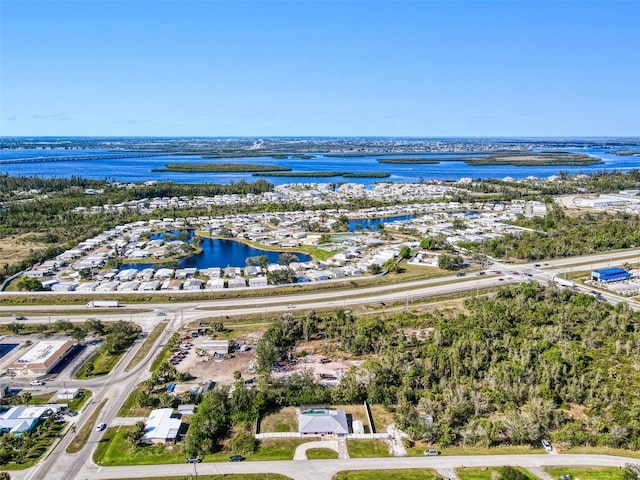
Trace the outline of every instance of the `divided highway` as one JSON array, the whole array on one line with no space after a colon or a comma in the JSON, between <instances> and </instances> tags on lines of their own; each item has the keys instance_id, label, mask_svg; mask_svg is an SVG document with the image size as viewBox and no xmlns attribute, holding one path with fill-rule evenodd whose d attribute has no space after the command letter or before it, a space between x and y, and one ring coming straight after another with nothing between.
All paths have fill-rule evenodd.
<instances>
[{"instance_id":1,"label":"divided highway","mask_svg":"<svg viewBox=\"0 0 640 480\"><path fill-rule=\"evenodd\" d=\"M50 306L0 306L0 324L17 321L10 315L19 308L28 318L25 322L46 322L64 318L73 321L83 321L89 316L107 321L124 318L141 323L148 332L159 320L170 319L169 325L142 362L130 372L123 371L142 342L138 341L111 374L99 379L86 380L50 381L46 387L81 387L93 390L92 400L78 420L78 430L102 400L107 400L96 422L109 424L114 418L131 391L149 375L148 367L171 334L186 323L207 318L272 314L277 312L348 307L367 305L378 308L422 299L483 290L510 283L534 280L542 284L552 283L553 277L571 270L601 268L640 258L640 249L550 261L544 265L528 264L511 265L494 263L485 275L453 276L368 287L264 297L257 302L255 298L209 300L198 302L179 302L131 305L119 308L115 311L98 309L90 315L68 315L69 310L86 310L85 306L54 305ZM477 456L332 460L314 461L311 469L306 461L272 462L216 463L197 465L198 472L204 474L251 473L281 473L296 479L327 479L340 470L407 468L458 468L464 466L518 465L525 467L540 467L554 465L595 465L620 466L638 459L593 455L507 455L503 456ZM160 465L133 467L99 467L92 462L92 453L102 434L93 429L88 443L82 451L73 455L66 454L65 450L73 435L67 434L40 463L28 470L12 472L12 478L31 480L62 478L68 480L149 477L172 475L190 475L193 471L193 465ZM613 303L626 302L637 311L640 307L636 301L602 291L605 299ZM157 317L154 311L170 312L167 317ZM13 294L4 291L1 296Z\"/></svg>"}]
</instances>

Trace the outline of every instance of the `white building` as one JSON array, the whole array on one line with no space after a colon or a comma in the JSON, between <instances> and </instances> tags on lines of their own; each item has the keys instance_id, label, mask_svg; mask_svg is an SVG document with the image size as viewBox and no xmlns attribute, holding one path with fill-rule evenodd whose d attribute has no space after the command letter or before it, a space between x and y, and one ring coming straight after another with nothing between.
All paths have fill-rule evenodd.
<instances>
[{"instance_id":1,"label":"white building","mask_svg":"<svg viewBox=\"0 0 640 480\"><path fill-rule=\"evenodd\" d=\"M180 418L172 418L173 408L160 409L152 410L149 417L145 423L145 432L141 439L142 443L153 444L158 444L175 443L179 433L181 422Z\"/></svg>"}]
</instances>

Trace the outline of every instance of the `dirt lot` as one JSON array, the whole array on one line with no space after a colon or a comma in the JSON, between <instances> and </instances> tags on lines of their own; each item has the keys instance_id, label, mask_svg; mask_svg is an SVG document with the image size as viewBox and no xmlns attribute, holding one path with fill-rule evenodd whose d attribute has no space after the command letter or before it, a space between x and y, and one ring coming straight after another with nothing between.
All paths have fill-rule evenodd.
<instances>
[{"instance_id":1,"label":"dirt lot","mask_svg":"<svg viewBox=\"0 0 640 480\"><path fill-rule=\"evenodd\" d=\"M246 333L238 336L235 341L237 345L247 345L247 351L235 351L221 358L216 358L209 354L201 354L200 347L203 341L212 339L208 336L200 336L193 338L185 338L184 342L193 345L185 357L176 367L178 371L188 372L201 382L212 381L218 384L229 385L234 382L233 373L240 370L243 380L255 379L255 345L260 335L256 333Z\"/></svg>"},{"instance_id":2,"label":"dirt lot","mask_svg":"<svg viewBox=\"0 0 640 480\"><path fill-rule=\"evenodd\" d=\"M25 259L28 255L31 249L37 250L35 249L46 248L45 244L34 242L27 239L31 234L25 235L15 235L4 237L0 243L0 264L10 264L17 263Z\"/></svg>"},{"instance_id":3,"label":"dirt lot","mask_svg":"<svg viewBox=\"0 0 640 480\"><path fill-rule=\"evenodd\" d=\"M331 359L321 355L309 354L303 357L297 358L288 363L283 364L273 372L273 377L284 377L307 370L310 370L319 383L324 385L331 386L337 385L345 373L349 371L351 367L361 365L363 361L357 360L349 360Z\"/></svg>"}]
</instances>

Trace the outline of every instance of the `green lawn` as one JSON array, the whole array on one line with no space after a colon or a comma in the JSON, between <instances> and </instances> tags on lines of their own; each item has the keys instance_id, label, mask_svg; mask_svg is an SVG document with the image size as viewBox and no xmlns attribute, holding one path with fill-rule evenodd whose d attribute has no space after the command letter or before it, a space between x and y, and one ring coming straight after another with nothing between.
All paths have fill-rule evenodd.
<instances>
[{"instance_id":1,"label":"green lawn","mask_svg":"<svg viewBox=\"0 0 640 480\"><path fill-rule=\"evenodd\" d=\"M248 460L292 460L297 446L301 444L309 441L309 439L297 438L280 438L278 439L263 439L257 452L246 456Z\"/></svg>"},{"instance_id":2,"label":"green lawn","mask_svg":"<svg viewBox=\"0 0 640 480\"><path fill-rule=\"evenodd\" d=\"M382 440L370 439L365 440L347 440L347 446L350 457L355 458L389 457L388 447Z\"/></svg>"},{"instance_id":3,"label":"green lawn","mask_svg":"<svg viewBox=\"0 0 640 480\"><path fill-rule=\"evenodd\" d=\"M154 360L150 368L151 372L155 372L164 362L168 361L175 347L179 344L180 337L177 333L172 335L170 339L166 342L165 346L162 350L157 356Z\"/></svg>"},{"instance_id":4,"label":"green lawn","mask_svg":"<svg viewBox=\"0 0 640 480\"><path fill-rule=\"evenodd\" d=\"M94 460L97 464L105 466L142 465L177 463L185 463L185 455L181 444L168 446L160 445L148 445L136 447L132 447L125 439L125 434L134 427L117 427L107 429L98 447L94 453Z\"/></svg>"},{"instance_id":5,"label":"green lawn","mask_svg":"<svg viewBox=\"0 0 640 480\"><path fill-rule=\"evenodd\" d=\"M86 403L92 396L92 392L88 390L84 389L79 389L79 396L68 402L64 401L57 403L67 403L70 410L78 412Z\"/></svg>"},{"instance_id":6,"label":"green lawn","mask_svg":"<svg viewBox=\"0 0 640 480\"><path fill-rule=\"evenodd\" d=\"M434 448L439 450L441 454L446 456L461 455L511 455L534 454L539 454L544 453L543 448L536 448L528 446L511 446L489 447L473 447L451 446L442 449L436 446L416 446L407 449L409 456L422 456L427 448Z\"/></svg>"},{"instance_id":7,"label":"green lawn","mask_svg":"<svg viewBox=\"0 0 640 480\"><path fill-rule=\"evenodd\" d=\"M576 447L562 450L562 453L581 454L592 454L609 455L629 457L636 458L640 458L640 451L631 450L619 449L608 447L591 447L585 446L583 447Z\"/></svg>"},{"instance_id":8,"label":"green lawn","mask_svg":"<svg viewBox=\"0 0 640 480\"><path fill-rule=\"evenodd\" d=\"M568 474L577 480L622 480L624 471L623 469L614 467L549 467L545 468L545 471L555 478L560 478L561 475Z\"/></svg>"},{"instance_id":9,"label":"green lawn","mask_svg":"<svg viewBox=\"0 0 640 480\"><path fill-rule=\"evenodd\" d=\"M432 470L426 469L400 469L396 470L372 470L346 471L340 472L333 477L332 480L396 480L400 479L405 480L429 480L434 478L435 474Z\"/></svg>"},{"instance_id":10,"label":"green lawn","mask_svg":"<svg viewBox=\"0 0 640 480\"><path fill-rule=\"evenodd\" d=\"M498 468L490 467L492 468L482 467L476 467L472 468L460 468L456 469L456 473L459 479L460 480L494 480L498 474ZM517 468L531 480L537 480L538 477L535 477L524 469Z\"/></svg>"},{"instance_id":11,"label":"green lawn","mask_svg":"<svg viewBox=\"0 0 640 480\"><path fill-rule=\"evenodd\" d=\"M141 465L160 464L182 463L186 460L183 445L180 441L175 445L149 445L133 447L125 440L125 433L134 427L118 427L107 429L100 443L94 453L94 462L100 465L109 466ZM308 441L309 439L291 438L283 439L263 439L256 453L245 455L247 461L256 460L292 460L297 446ZM228 461L228 457L235 452L223 451L203 456L203 462L213 462Z\"/></svg>"},{"instance_id":12,"label":"green lawn","mask_svg":"<svg viewBox=\"0 0 640 480\"><path fill-rule=\"evenodd\" d=\"M223 474L224 479L237 480L290 480L290 478L282 475L270 473L264 474ZM179 476L173 476L171 477L155 477L139 478L136 480L184 480L191 477ZM205 475L199 474L197 479L204 480L220 480L221 475L217 474L213 475ZM121 480L130 480L128 479L118 479Z\"/></svg>"},{"instance_id":13,"label":"green lawn","mask_svg":"<svg viewBox=\"0 0 640 480\"><path fill-rule=\"evenodd\" d=\"M126 349L116 354L111 354L100 347L85 363L78 371L76 375L76 379L85 379L93 377L106 375L112 370L127 350ZM92 364L93 368L89 375L85 369L88 364Z\"/></svg>"},{"instance_id":14,"label":"green lawn","mask_svg":"<svg viewBox=\"0 0 640 480\"><path fill-rule=\"evenodd\" d=\"M315 449L310 449L306 451L307 457L309 460L330 459L338 459L338 453L333 450L325 448L313 448Z\"/></svg>"}]
</instances>

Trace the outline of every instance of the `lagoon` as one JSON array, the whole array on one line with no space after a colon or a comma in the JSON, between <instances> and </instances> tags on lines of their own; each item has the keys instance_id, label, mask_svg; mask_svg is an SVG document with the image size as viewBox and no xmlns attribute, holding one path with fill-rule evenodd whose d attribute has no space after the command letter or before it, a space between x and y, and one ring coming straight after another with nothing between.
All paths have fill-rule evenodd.
<instances>
[{"instance_id":1,"label":"lagoon","mask_svg":"<svg viewBox=\"0 0 640 480\"><path fill-rule=\"evenodd\" d=\"M193 268L202 269L214 267L224 268L228 266L239 267L245 267L245 260L247 257L264 255L268 257L270 263L278 263L278 256L283 252L277 251L270 251L259 249L237 241L232 240L202 237L201 245L202 250L199 254L177 260L178 268ZM142 270L146 268L160 268L160 263L132 263L121 265L121 269L133 268L138 270ZM313 260L308 254L294 252L300 261L303 262Z\"/></svg>"},{"instance_id":2,"label":"lagoon","mask_svg":"<svg viewBox=\"0 0 640 480\"><path fill-rule=\"evenodd\" d=\"M377 231L379 225L386 223L390 223L396 221L404 221L409 220L415 218L415 215L401 215L403 216L385 217L376 218L360 219L353 219L348 221L348 231L364 230Z\"/></svg>"}]
</instances>

